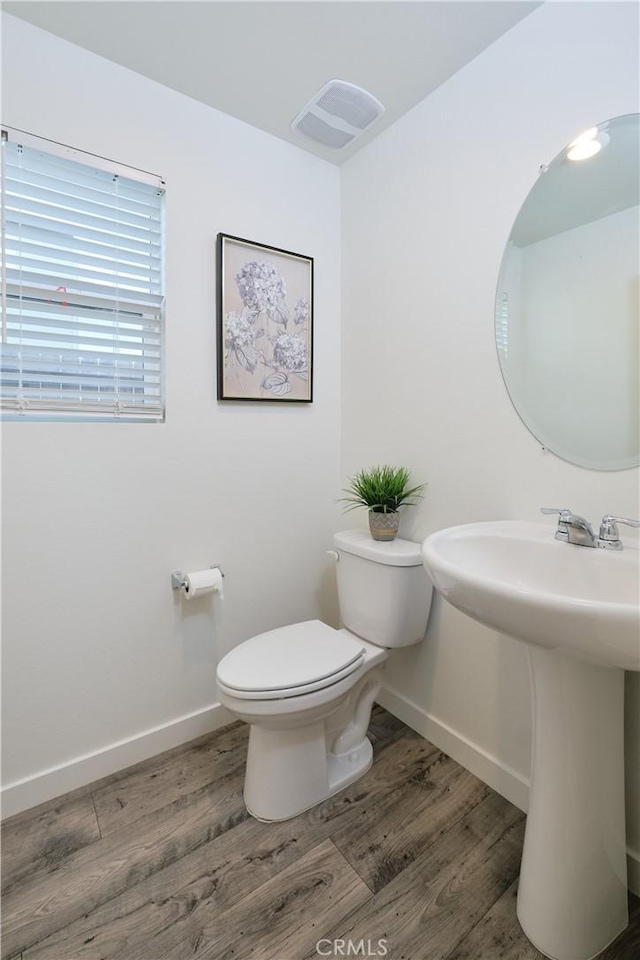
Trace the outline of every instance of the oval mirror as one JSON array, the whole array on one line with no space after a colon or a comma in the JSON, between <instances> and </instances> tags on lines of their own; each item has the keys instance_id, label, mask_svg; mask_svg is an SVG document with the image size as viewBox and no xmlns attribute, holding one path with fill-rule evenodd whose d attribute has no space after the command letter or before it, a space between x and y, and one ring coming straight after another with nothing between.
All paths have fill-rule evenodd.
<instances>
[{"instance_id":1,"label":"oval mirror","mask_svg":"<svg viewBox=\"0 0 640 960\"><path fill-rule=\"evenodd\" d=\"M540 174L515 220L503 258L496 299L495 324L497 348L504 381L518 415L543 446L567 461L592 469L615 470L636 466L640 461L639 398L640 114L617 117L586 131L561 152Z\"/></svg>"}]
</instances>

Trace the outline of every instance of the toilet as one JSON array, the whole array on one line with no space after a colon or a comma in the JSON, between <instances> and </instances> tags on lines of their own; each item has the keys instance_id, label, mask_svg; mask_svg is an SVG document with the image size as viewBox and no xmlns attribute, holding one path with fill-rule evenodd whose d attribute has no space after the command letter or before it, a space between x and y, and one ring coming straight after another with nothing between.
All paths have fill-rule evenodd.
<instances>
[{"instance_id":1,"label":"toilet","mask_svg":"<svg viewBox=\"0 0 640 960\"><path fill-rule=\"evenodd\" d=\"M373 762L372 745L366 736L373 704L380 687L382 670L390 649L420 643L424 637L433 590L422 564L419 544L399 538L389 542L375 542L367 531L349 530L335 534L332 555L335 560L342 628L337 630L315 619L264 632L238 645L221 660L217 668L218 699L233 715L251 725L243 796L249 813L261 821L283 821L311 808L365 774Z\"/></svg>"}]
</instances>

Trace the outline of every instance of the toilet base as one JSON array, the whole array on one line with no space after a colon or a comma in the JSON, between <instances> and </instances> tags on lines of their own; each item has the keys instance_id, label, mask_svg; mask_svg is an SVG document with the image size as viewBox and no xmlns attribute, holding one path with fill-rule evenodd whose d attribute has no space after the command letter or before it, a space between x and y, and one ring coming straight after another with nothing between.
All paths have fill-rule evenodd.
<instances>
[{"instance_id":1,"label":"toilet base","mask_svg":"<svg viewBox=\"0 0 640 960\"><path fill-rule=\"evenodd\" d=\"M244 789L244 799L248 812L259 821L287 820L315 806L364 775L373 762L373 749L367 737L372 706L380 687L382 668L387 656L386 651L378 648L367 648L368 657L358 672L339 681L328 688L288 699L263 701L237 698L221 687L219 691L221 704L250 726Z\"/></svg>"},{"instance_id":2,"label":"toilet base","mask_svg":"<svg viewBox=\"0 0 640 960\"><path fill-rule=\"evenodd\" d=\"M250 726L244 793L245 803L249 813L257 819L268 822L287 820L315 806L364 775L373 763L373 750L367 735L372 706L381 684L381 665L387 657L384 651L376 650L351 689L335 691L339 684L331 688L334 693L323 702L309 704L309 696L296 698L299 709L290 714L282 713L280 708L265 715L259 715ZM235 706L234 712L249 722L248 708Z\"/></svg>"},{"instance_id":3,"label":"toilet base","mask_svg":"<svg viewBox=\"0 0 640 960\"><path fill-rule=\"evenodd\" d=\"M343 756L331 754L326 757L327 780L325 792L310 800L307 792L307 799L296 802L295 797L290 797L291 803L286 806L288 812L284 812L284 807L277 811L273 801L273 795L269 798L264 790L260 796L255 791L247 790L248 777L245 783L244 799L247 810L252 817L262 822L276 822L290 819L312 808L323 801L338 793L352 783L364 776L373 764L373 749L369 740L366 738L360 747Z\"/></svg>"}]
</instances>

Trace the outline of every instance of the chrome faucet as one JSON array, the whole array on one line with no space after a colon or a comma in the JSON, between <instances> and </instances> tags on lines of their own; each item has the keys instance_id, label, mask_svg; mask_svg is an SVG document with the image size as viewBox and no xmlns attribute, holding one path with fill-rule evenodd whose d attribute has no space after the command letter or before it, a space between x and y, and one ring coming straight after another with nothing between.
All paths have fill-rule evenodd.
<instances>
[{"instance_id":1,"label":"chrome faucet","mask_svg":"<svg viewBox=\"0 0 640 960\"><path fill-rule=\"evenodd\" d=\"M555 539L582 546L622 551L623 545L620 539L617 524L622 523L634 527L640 527L640 520L615 517L608 514L604 516L597 536L587 520L568 509L548 508L540 508L543 514L559 514L558 526L555 535Z\"/></svg>"},{"instance_id":2,"label":"chrome faucet","mask_svg":"<svg viewBox=\"0 0 640 960\"><path fill-rule=\"evenodd\" d=\"M617 517L610 515L605 515L600 526L598 545L603 548L617 550L622 550L623 546L619 536L617 524L620 523L633 527L640 527L640 520L635 520Z\"/></svg>"}]
</instances>

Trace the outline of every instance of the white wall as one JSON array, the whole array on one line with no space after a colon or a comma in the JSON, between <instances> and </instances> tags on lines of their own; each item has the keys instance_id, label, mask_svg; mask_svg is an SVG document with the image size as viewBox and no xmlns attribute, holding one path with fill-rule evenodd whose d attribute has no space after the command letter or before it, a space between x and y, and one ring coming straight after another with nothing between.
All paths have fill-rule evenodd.
<instances>
[{"instance_id":1,"label":"white wall","mask_svg":"<svg viewBox=\"0 0 640 960\"><path fill-rule=\"evenodd\" d=\"M597 522L606 511L639 517L638 470L604 473L578 468L542 450L513 410L501 378L494 340L494 298L501 258L512 223L542 164L547 163L579 132L607 118L638 111L638 7L630 3L549 3L538 9L343 166L343 460L346 473L382 461L407 464L416 480L430 483L421 509L408 514L400 531L417 541L431 531L453 524L499 518L540 519L539 506L570 507ZM385 702L524 806L530 759L530 697L524 648L478 625L436 597L425 644L392 654L386 675ZM638 781L639 677L629 675L627 688L628 838L632 848L640 849L640 785Z\"/></svg>"},{"instance_id":2,"label":"white wall","mask_svg":"<svg viewBox=\"0 0 640 960\"><path fill-rule=\"evenodd\" d=\"M3 426L4 490L3 675L5 815L205 731L225 717L215 707L214 664L226 650L254 633L301 618L336 619L333 586L324 551L339 517L340 307L339 172L336 168L292 146L11 17L5 17L3 37L3 122L165 176L167 184L167 419L165 424L9 423ZM315 257L315 401L312 405L220 404L215 393L215 238L219 230ZM181 605L169 587L172 569L200 569L218 561L225 570L226 598L214 607L208 598Z\"/></svg>"},{"instance_id":3,"label":"white wall","mask_svg":"<svg viewBox=\"0 0 640 960\"><path fill-rule=\"evenodd\" d=\"M7 16L4 31L3 122L163 174L168 183L168 417L165 425L13 424L4 425L4 649L5 815L193 735L221 719L214 706L213 665L223 652L252 633L298 618L317 616L335 623L333 577L323 555L328 531L345 523L334 503L346 473L382 460L406 463L429 486L423 506L407 515L402 532L415 539L450 524L487 518L536 518L539 505L571 506L595 520L607 510L638 516L638 472L595 473L572 466L541 450L510 405L500 374L493 338L494 292L504 245L514 219L539 170L577 133L601 119L637 110L637 10L633 4L547 4L520 24L343 167L343 456L340 470L339 172L307 154ZM479 626L435 598L426 644L392 654L385 701L516 801L525 805L530 743L529 687L523 649ZM309 408L218 404L215 399L214 240L220 230L316 256L316 402ZM169 589L169 573L176 567L196 568L217 561L227 572L225 606L181 606ZM626 706L629 839L639 847L638 678L629 678Z\"/></svg>"}]
</instances>

